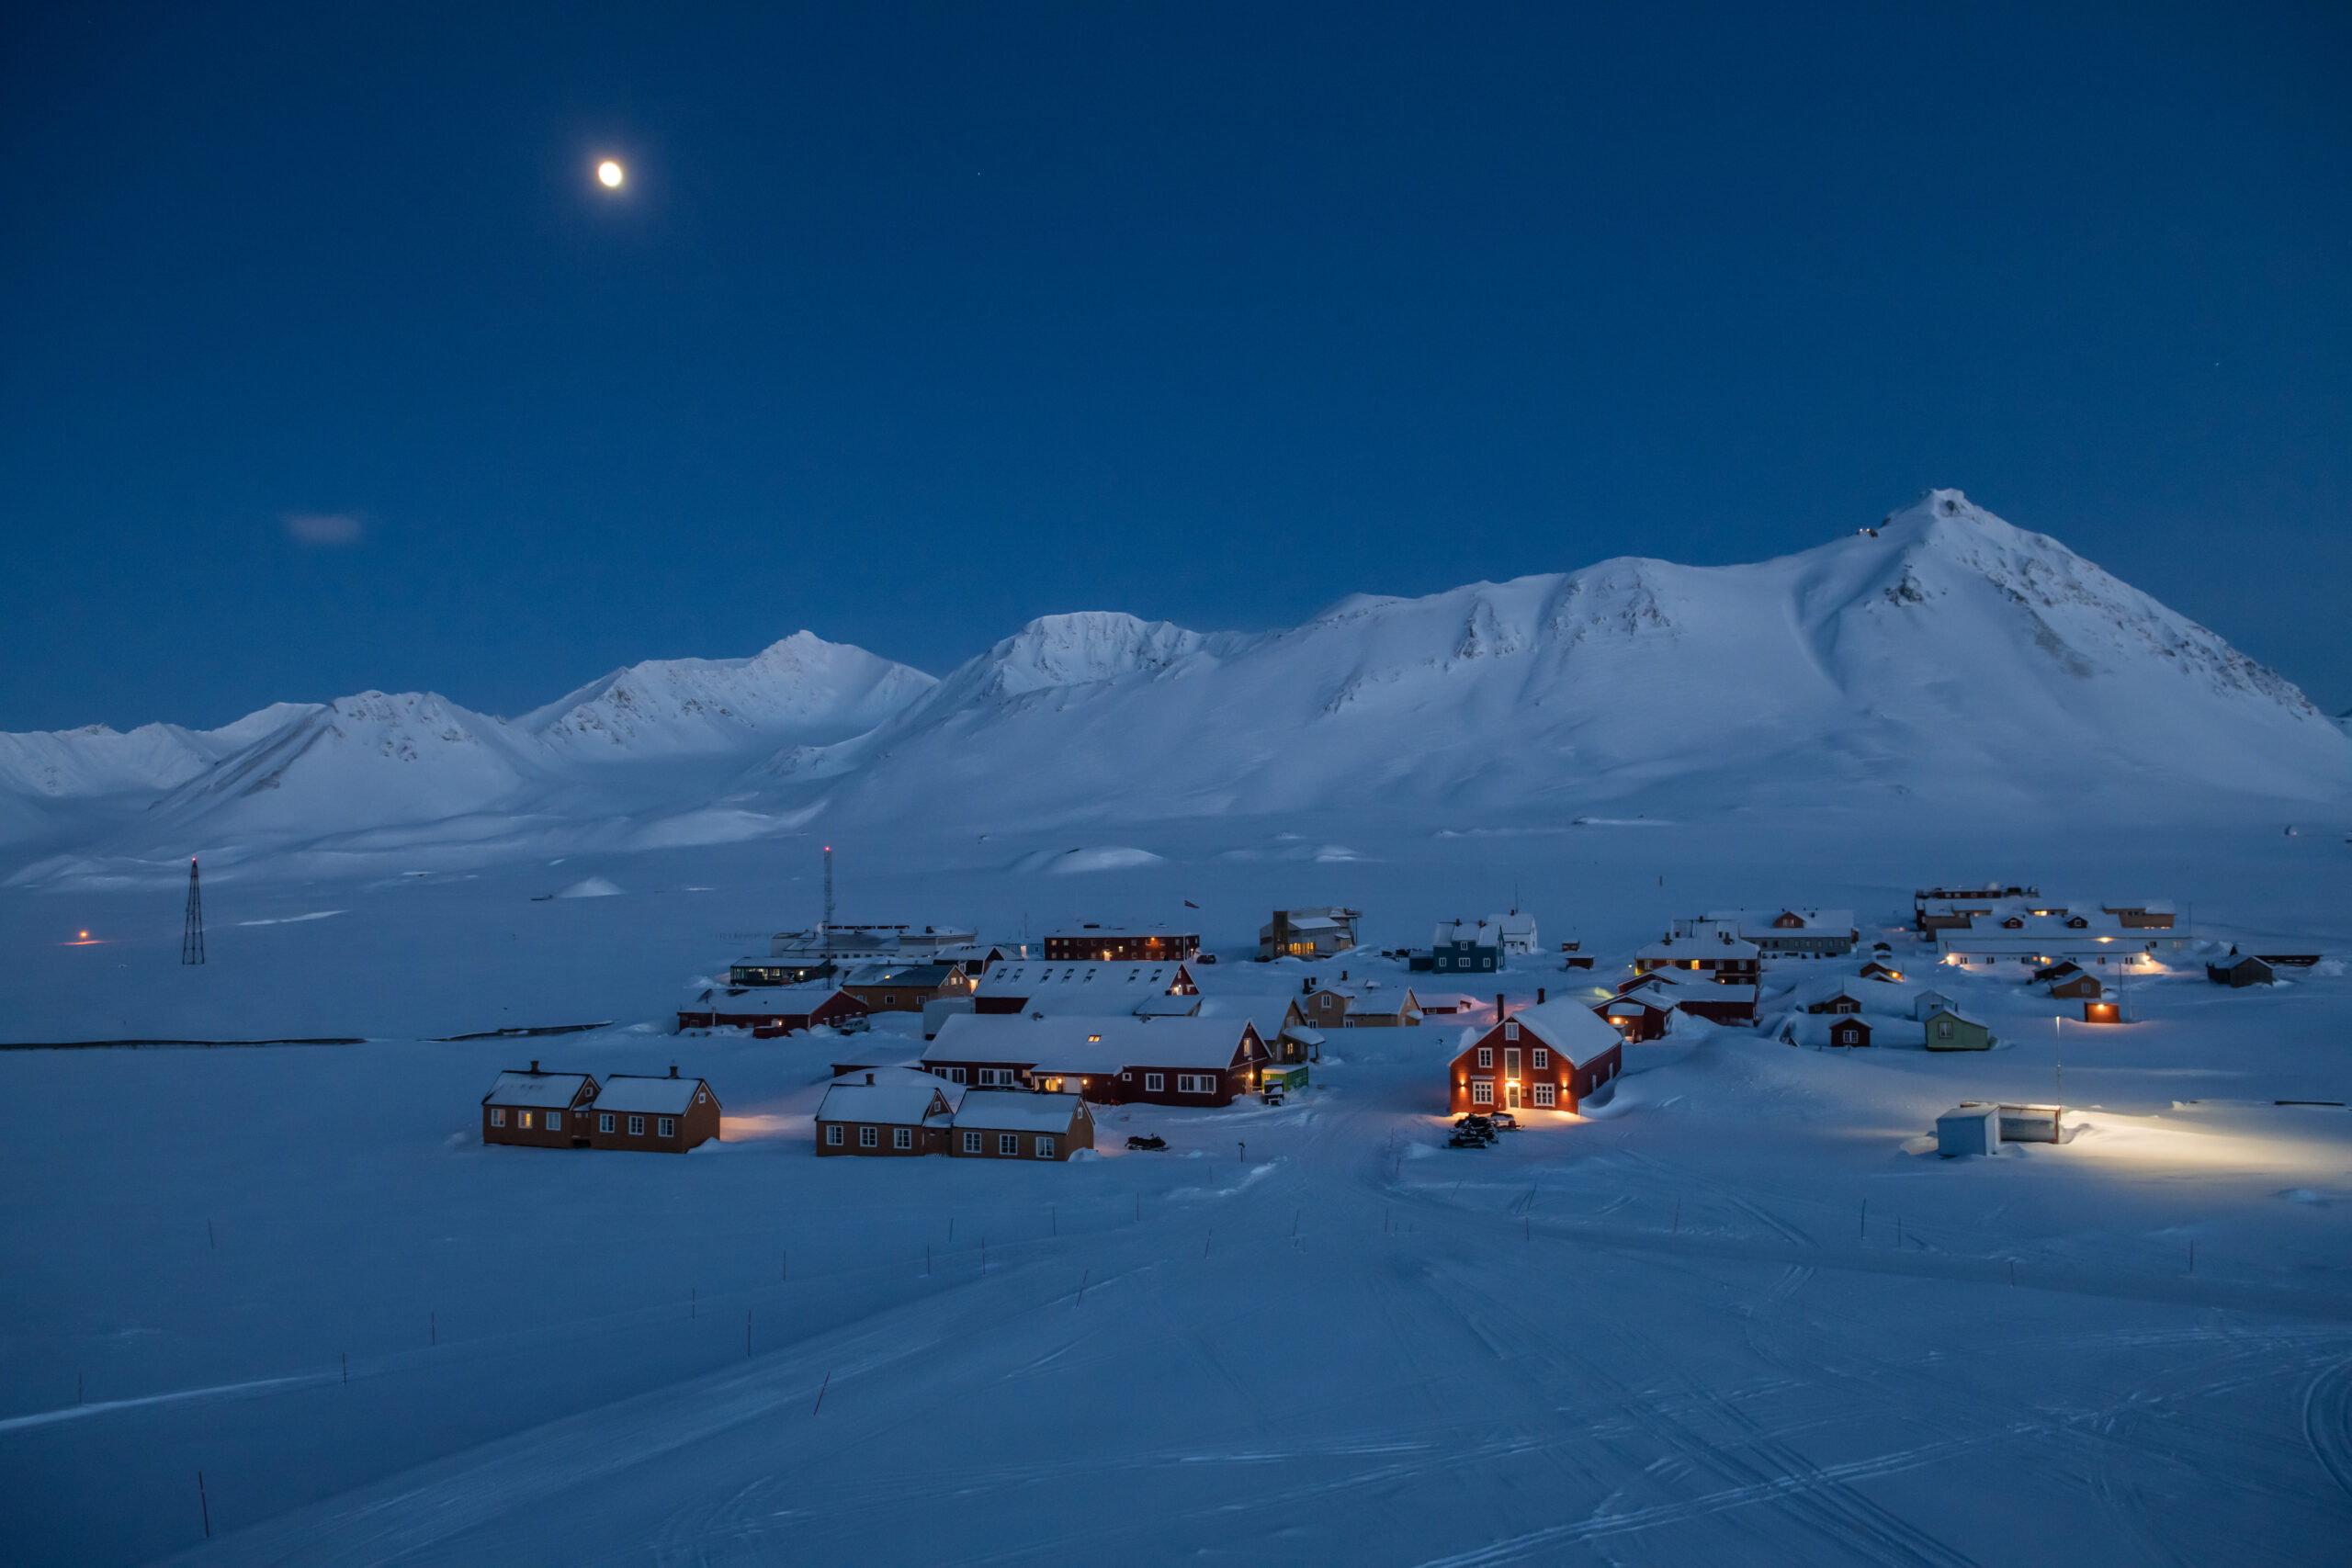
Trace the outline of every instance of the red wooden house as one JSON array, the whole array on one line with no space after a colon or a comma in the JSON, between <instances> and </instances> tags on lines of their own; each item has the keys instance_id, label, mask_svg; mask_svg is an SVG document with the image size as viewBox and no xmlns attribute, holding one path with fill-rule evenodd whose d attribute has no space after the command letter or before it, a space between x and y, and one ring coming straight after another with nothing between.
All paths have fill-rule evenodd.
<instances>
[{"instance_id":1,"label":"red wooden house","mask_svg":"<svg viewBox=\"0 0 2352 1568\"><path fill-rule=\"evenodd\" d=\"M1623 1041L1619 1032L1581 1002L1566 1000L1527 1008L1485 1029L1464 1029L1449 1069L1449 1103L1452 1113L1554 1110L1573 1112L1622 1071Z\"/></svg>"},{"instance_id":2,"label":"red wooden house","mask_svg":"<svg viewBox=\"0 0 2352 1568\"><path fill-rule=\"evenodd\" d=\"M715 987L699 998L700 1005L678 1011L679 1029L746 1028L757 1038L775 1038L823 1024L837 1027L847 1020L867 1016L867 1006L829 981L802 986L753 987L722 990Z\"/></svg>"}]
</instances>

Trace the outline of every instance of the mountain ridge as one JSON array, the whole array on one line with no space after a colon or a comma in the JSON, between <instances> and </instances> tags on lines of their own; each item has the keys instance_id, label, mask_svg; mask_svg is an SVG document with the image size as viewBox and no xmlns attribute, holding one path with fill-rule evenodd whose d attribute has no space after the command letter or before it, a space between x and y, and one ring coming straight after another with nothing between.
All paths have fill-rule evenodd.
<instances>
[{"instance_id":1,"label":"mountain ridge","mask_svg":"<svg viewBox=\"0 0 2352 1568\"><path fill-rule=\"evenodd\" d=\"M364 693L329 704L277 704L213 732L163 726L0 736L0 839L171 843L223 838L277 845L399 828L486 841L524 821L634 845L784 832L810 820L993 828L1326 809L1542 813L1670 786L1717 799L2065 798L2200 788L2322 802L2352 797L2352 740L2290 682L2052 538L2013 526L1951 491L1932 491L1874 527L1757 564L1694 568L1639 556L1410 598L1351 593L1295 626L1257 633L1203 632L1110 610L1042 615L941 679L802 630L746 659L650 660L611 672L516 720L485 717L433 694Z\"/></svg>"}]
</instances>

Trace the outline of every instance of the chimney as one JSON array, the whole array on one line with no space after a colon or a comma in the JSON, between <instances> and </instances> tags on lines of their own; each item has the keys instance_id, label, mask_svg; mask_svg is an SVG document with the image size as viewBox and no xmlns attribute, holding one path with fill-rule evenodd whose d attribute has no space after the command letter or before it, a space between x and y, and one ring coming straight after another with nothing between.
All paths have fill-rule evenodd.
<instances>
[{"instance_id":1,"label":"chimney","mask_svg":"<svg viewBox=\"0 0 2352 1568\"><path fill-rule=\"evenodd\" d=\"M869 1071L865 1074L865 1081L866 1085L870 1086L875 1083L875 1076L873 1072Z\"/></svg>"},{"instance_id":2,"label":"chimney","mask_svg":"<svg viewBox=\"0 0 2352 1568\"><path fill-rule=\"evenodd\" d=\"M1546 998L1546 988L1539 986L1537 995L1537 1005L1544 1005Z\"/></svg>"},{"instance_id":3,"label":"chimney","mask_svg":"<svg viewBox=\"0 0 2352 1568\"><path fill-rule=\"evenodd\" d=\"M1497 1007L1498 1023L1503 1021L1506 1016L1504 994L1497 993Z\"/></svg>"},{"instance_id":4,"label":"chimney","mask_svg":"<svg viewBox=\"0 0 2352 1568\"><path fill-rule=\"evenodd\" d=\"M1311 994L1314 989L1316 981L1314 976L1310 976L1303 978L1302 985L1302 994Z\"/></svg>"},{"instance_id":5,"label":"chimney","mask_svg":"<svg viewBox=\"0 0 2352 1568\"><path fill-rule=\"evenodd\" d=\"M531 1076L540 1076L539 1059L531 1059L529 1071Z\"/></svg>"},{"instance_id":6,"label":"chimney","mask_svg":"<svg viewBox=\"0 0 2352 1568\"><path fill-rule=\"evenodd\" d=\"M673 1061L669 1069L669 1077L673 1079L679 1078L679 1070L677 1066Z\"/></svg>"},{"instance_id":7,"label":"chimney","mask_svg":"<svg viewBox=\"0 0 2352 1568\"><path fill-rule=\"evenodd\" d=\"M1342 983L1348 982L1349 973L1344 967L1340 975L1340 978Z\"/></svg>"}]
</instances>

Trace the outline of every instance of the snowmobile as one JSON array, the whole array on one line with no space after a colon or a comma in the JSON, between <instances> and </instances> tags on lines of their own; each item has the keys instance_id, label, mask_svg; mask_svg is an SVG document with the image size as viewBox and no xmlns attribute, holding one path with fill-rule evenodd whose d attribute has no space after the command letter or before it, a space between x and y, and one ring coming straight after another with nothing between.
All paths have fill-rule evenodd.
<instances>
[{"instance_id":1,"label":"snowmobile","mask_svg":"<svg viewBox=\"0 0 2352 1568\"><path fill-rule=\"evenodd\" d=\"M1166 1140L1158 1134L1137 1134L1129 1136L1126 1141L1126 1146L1129 1150L1161 1151L1168 1147Z\"/></svg>"}]
</instances>

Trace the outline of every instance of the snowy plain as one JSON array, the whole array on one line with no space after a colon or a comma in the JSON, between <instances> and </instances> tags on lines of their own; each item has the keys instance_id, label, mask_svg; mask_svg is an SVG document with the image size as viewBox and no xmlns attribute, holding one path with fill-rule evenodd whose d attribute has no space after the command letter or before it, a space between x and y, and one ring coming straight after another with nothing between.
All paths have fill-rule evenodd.
<instances>
[{"instance_id":1,"label":"snowy plain","mask_svg":"<svg viewBox=\"0 0 2352 1568\"><path fill-rule=\"evenodd\" d=\"M1354 667L1419 671L1412 711L1350 733L1354 782L1249 750L1318 721L1275 706L1272 676L1216 684L1283 647L1091 642L1067 625L935 684L801 646L844 682L758 709L780 761L663 741L639 795L531 761L528 798L401 791L377 767L436 769L429 750L340 752L321 718L202 800L213 765L178 753L145 795L64 737L11 738L55 783L19 790L0 887L0 1041L362 1039L358 1044L0 1051L15 1126L0 1155L0 1550L12 1563L933 1562L2339 1562L2352 1533L2352 743L2294 694L2147 615L1971 619L1986 676L1917 699L1959 705L1911 734L1878 723L1905 702L1883 648L1857 650L1762 743L1725 750L1684 692L1647 709L1622 685L1535 668L1498 596L1468 592L1418 656ZM1442 1148L1450 1027L1339 1032L1309 1090L1279 1108L1107 1111L1103 1157L1055 1166L815 1158L808 1119L842 1041L673 1034L672 1011L731 959L817 916L819 845L839 850L842 919L967 922L1010 941L1074 919L1193 921L1222 962L1196 968L1207 1010L1274 1023L1306 974L1419 982L1369 951L1426 942L1431 922L1521 904L1602 967L1528 961L1501 982L1514 1004L1604 984L1672 919L1729 905L1849 906L1916 984L1920 953L1896 930L1918 885L1999 876L2069 897L2170 897L2213 941L2329 956L2275 988L2215 988L2186 957L2135 987L2131 1025L2055 1028L2063 1006L2018 984L1933 974L2003 1037L1986 1055L1814 1051L1700 1024L1637 1051L1614 1100L1582 1118L1535 1114L1493 1150ZM726 1141L675 1158L483 1148L476 1106L492 1076L537 1057L551 1068L704 1075L726 1105ZM1829 562L1876 575L1840 600L1865 621L1922 608L1962 548L1888 528ZM2073 1140L1947 1163L1931 1153L1933 1117L1964 1098L2068 1103ZM1310 966L1247 961L1270 908L1329 903L1363 908L1367 952ZM187 850L206 853L207 964L177 963ZM1768 976L1767 1010L1851 966L1800 962ZM1192 750L1139 739L1188 682ZM1611 682L1687 660L1647 642L1607 656ZM449 1040L486 1029L598 1024L534 1040ZM911 806L923 756L939 771L938 810ZM557 707L571 716L630 689L608 681ZM1557 732L1511 716L1581 704ZM960 734L993 772L948 767Z\"/></svg>"}]
</instances>

